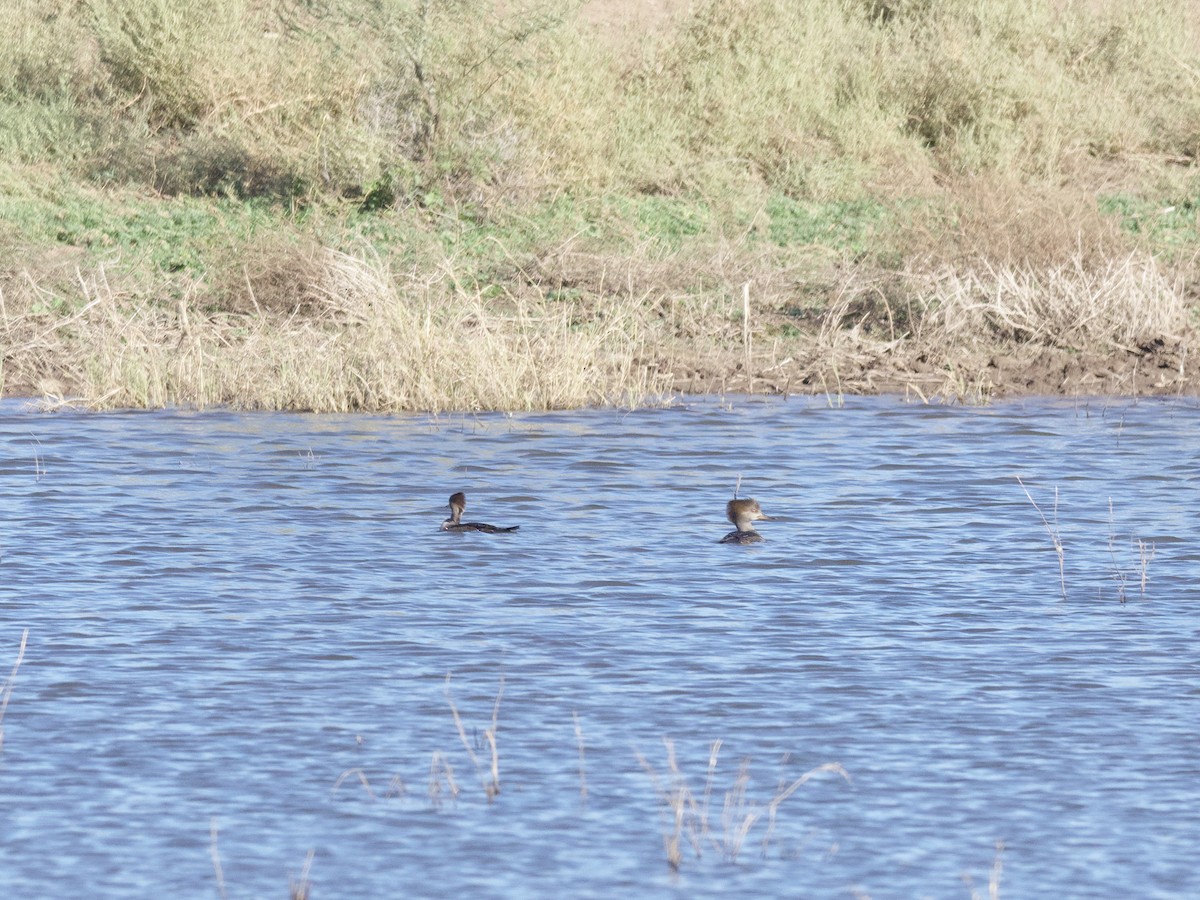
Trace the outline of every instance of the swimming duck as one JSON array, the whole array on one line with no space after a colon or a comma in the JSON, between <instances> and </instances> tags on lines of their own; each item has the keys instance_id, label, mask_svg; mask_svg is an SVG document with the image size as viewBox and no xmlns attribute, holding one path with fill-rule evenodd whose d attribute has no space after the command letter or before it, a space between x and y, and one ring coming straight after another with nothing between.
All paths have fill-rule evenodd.
<instances>
[{"instance_id":1,"label":"swimming duck","mask_svg":"<svg viewBox=\"0 0 1200 900\"><path fill-rule=\"evenodd\" d=\"M728 533L719 542L726 543L745 544L763 541L762 535L757 532L753 524L754 520L774 520L761 510L759 503L753 499L747 498L729 500L726 509L727 518L735 525L736 530Z\"/></svg>"},{"instance_id":2,"label":"swimming duck","mask_svg":"<svg viewBox=\"0 0 1200 900\"><path fill-rule=\"evenodd\" d=\"M508 533L517 531L520 526L500 527L485 523L471 522L463 522L459 521L466 506L465 493L457 492L449 498L448 504L451 512L450 517L441 523L440 530L458 532Z\"/></svg>"}]
</instances>

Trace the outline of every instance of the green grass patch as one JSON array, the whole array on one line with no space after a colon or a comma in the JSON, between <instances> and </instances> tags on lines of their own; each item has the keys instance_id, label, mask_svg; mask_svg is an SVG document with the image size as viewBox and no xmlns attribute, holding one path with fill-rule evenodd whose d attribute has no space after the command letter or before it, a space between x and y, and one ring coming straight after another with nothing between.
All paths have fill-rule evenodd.
<instances>
[{"instance_id":1,"label":"green grass patch","mask_svg":"<svg viewBox=\"0 0 1200 900\"><path fill-rule=\"evenodd\" d=\"M1123 230L1146 241L1152 251L1171 254L1192 253L1200 244L1200 227L1197 222L1197 211L1200 207L1200 198L1189 197L1173 200L1153 199L1128 195L1101 196L1098 201L1101 212L1118 217Z\"/></svg>"},{"instance_id":2,"label":"green grass patch","mask_svg":"<svg viewBox=\"0 0 1200 900\"><path fill-rule=\"evenodd\" d=\"M771 241L780 246L814 245L857 254L868 252L872 246L872 238L887 224L888 209L879 202L867 200L847 202L804 202L777 194L767 203L765 211L769 218L768 234Z\"/></svg>"},{"instance_id":3,"label":"green grass patch","mask_svg":"<svg viewBox=\"0 0 1200 900\"><path fill-rule=\"evenodd\" d=\"M81 248L96 260L119 261L123 266L160 274L182 272L203 275L214 254L288 219L286 211L253 202L185 197L161 197L131 190L93 188L63 179L40 179L25 172L10 171L1 181L7 182L0 194L0 219L10 227L9 238L31 246L63 246Z\"/></svg>"}]
</instances>

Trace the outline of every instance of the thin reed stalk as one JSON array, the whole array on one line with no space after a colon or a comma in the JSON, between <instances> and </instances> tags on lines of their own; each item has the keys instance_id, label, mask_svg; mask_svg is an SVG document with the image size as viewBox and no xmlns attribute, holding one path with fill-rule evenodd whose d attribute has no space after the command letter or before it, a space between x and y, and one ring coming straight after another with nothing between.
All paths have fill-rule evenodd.
<instances>
[{"instance_id":1,"label":"thin reed stalk","mask_svg":"<svg viewBox=\"0 0 1200 900\"><path fill-rule=\"evenodd\" d=\"M1109 497L1109 527L1108 550L1112 565L1112 576L1117 585L1118 598L1122 604L1126 602L1129 577L1118 558L1116 545L1117 537L1113 501ZM1145 599L1149 578L1149 567L1155 555L1155 544L1139 538L1134 539L1130 534L1130 549L1136 542L1137 554L1139 597Z\"/></svg>"},{"instance_id":2,"label":"thin reed stalk","mask_svg":"<svg viewBox=\"0 0 1200 900\"><path fill-rule=\"evenodd\" d=\"M289 900L310 900L312 888L310 874L315 855L315 850L310 848L306 855L305 860L299 875L294 880L289 873Z\"/></svg>"},{"instance_id":3,"label":"thin reed stalk","mask_svg":"<svg viewBox=\"0 0 1200 900\"><path fill-rule=\"evenodd\" d=\"M214 815L210 821L210 836L209 853L213 866L217 884L218 896L223 900L227 900L227 892L220 857L218 845L218 830L217 819Z\"/></svg>"},{"instance_id":4,"label":"thin reed stalk","mask_svg":"<svg viewBox=\"0 0 1200 900\"><path fill-rule=\"evenodd\" d=\"M453 769L448 759L439 751L434 751L431 758L427 793L432 804L436 807L440 807L444 782L451 799L457 799L459 792L459 788L455 780Z\"/></svg>"},{"instance_id":5,"label":"thin reed stalk","mask_svg":"<svg viewBox=\"0 0 1200 900\"><path fill-rule=\"evenodd\" d=\"M3 722L14 687L17 675L25 653L29 629L25 627L20 640L17 655L12 668L4 683L0 688L0 752L3 752L4 740L4 731Z\"/></svg>"},{"instance_id":6,"label":"thin reed stalk","mask_svg":"<svg viewBox=\"0 0 1200 900\"><path fill-rule=\"evenodd\" d=\"M586 761L585 744L580 719L577 711L573 711L572 714L574 725L574 731L578 747L579 765L580 796L582 801L586 803L588 792L586 773Z\"/></svg>"},{"instance_id":7,"label":"thin reed stalk","mask_svg":"<svg viewBox=\"0 0 1200 900\"><path fill-rule=\"evenodd\" d=\"M1147 590L1149 565L1155 556L1156 548L1154 543L1145 541L1139 538L1137 542L1139 550L1140 576L1140 589L1141 595L1144 599Z\"/></svg>"},{"instance_id":8,"label":"thin reed stalk","mask_svg":"<svg viewBox=\"0 0 1200 900\"><path fill-rule=\"evenodd\" d=\"M497 743L499 709L504 688L504 679L502 675L492 712L491 727L483 732L490 749L490 778L486 777L475 751L467 737L465 729L456 706L450 694L450 684L451 676L448 672L445 681L444 692L452 714L459 737L477 774L480 778L489 802L500 794L499 769L499 757Z\"/></svg>"},{"instance_id":9,"label":"thin reed stalk","mask_svg":"<svg viewBox=\"0 0 1200 900\"><path fill-rule=\"evenodd\" d=\"M358 781L371 800L377 800L377 795L371 786L365 771L361 768L352 768L341 773L336 780L330 791L331 796L336 794L345 780L351 777L355 777Z\"/></svg>"},{"instance_id":10,"label":"thin reed stalk","mask_svg":"<svg viewBox=\"0 0 1200 900\"><path fill-rule=\"evenodd\" d=\"M1049 521L1024 484L1019 475L1014 475L1016 479L1021 486L1027 497L1041 518L1046 531L1052 542L1058 559L1060 578L1060 587L1062 598L1067 600L1067 593L1065 585L1065 556L1063 544L1059 534L1057 518L1058 494L1057 485L1054 492L1053 525Z\"/></svg>"},{"instance_id":11,"label":"thin reed stalk","mask_svg":"<svg viewBox=\"0 0 1200 900\"><path fill-rule=\"evenodd\" d=\"M989 872L987 895L989 900L1000 900L1000 885L1003 868L1003 853L1005 846L1003 841L998 840L995 845L995 854L991 868ZM971 900L983 900L982 895L975 889L972 877L967 873L962 877L970 891Z\"/></svg>"}]
</instances>

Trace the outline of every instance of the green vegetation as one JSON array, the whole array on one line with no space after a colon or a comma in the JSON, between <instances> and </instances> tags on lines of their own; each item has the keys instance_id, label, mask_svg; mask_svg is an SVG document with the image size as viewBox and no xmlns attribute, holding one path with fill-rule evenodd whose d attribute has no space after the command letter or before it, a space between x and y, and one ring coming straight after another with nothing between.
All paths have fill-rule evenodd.
<instances>
[{"instance_id":1,"label":"green vegetation","mask_svg":"<svg viewBox=\"0 0 1200 900\"><path fill-rule=\"evenodd\" d=\"M900 0L709 0L648 26L632 1L625 22L596 24L592 3L464 0L146 0L16 1L0 26L0 210L3 388L82 398L92 406L209 403L326 409L541 407L632 401L673 389L903 389L963 396L1008 389L1072 390L1071 379L1017 386L988 360L1062 352L1104 361L1104 390L1193 389L1184 365L1170 384L1123 378L1149 346L1184 359L1193 323L1200 130L1200 14L1165 0L1073 0L1061 3ZM744 284L752 313L744 329Z\"/></svg>"}]
</instances>

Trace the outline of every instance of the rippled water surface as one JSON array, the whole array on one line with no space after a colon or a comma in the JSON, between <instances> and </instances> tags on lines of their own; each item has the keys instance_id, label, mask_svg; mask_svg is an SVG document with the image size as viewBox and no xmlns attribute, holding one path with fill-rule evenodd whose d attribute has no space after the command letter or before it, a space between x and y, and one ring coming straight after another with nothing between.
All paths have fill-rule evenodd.
<instances>
[{"instance_id":1,"label":"rippled water surface","mask_svg":"<svg viewBox=\"0 0 1200 900\"><path fill-rule=\"evenodd\" d=\"M51 416L0 403L0 679L10 670L26 627L29 641L4 718L0 776L0 897L282 897L308 868L312 897L920 896L968 899L998 873L1001 897L1200 896L1200 411L1194 402L1026 402L959 409L850 398L842 409L817 401L738 399L660 410L465 417L353 417L181 412ZM722 546L723 510L738 477L776 521L762 523L763 544ZM465 489L469 518L521 526L515 535L440 534L446 497ZM678 873L666 861L676 821L663 796L683 797ZM488 801L493 733L501 792Z\"/></svg>"}]
</instances>

